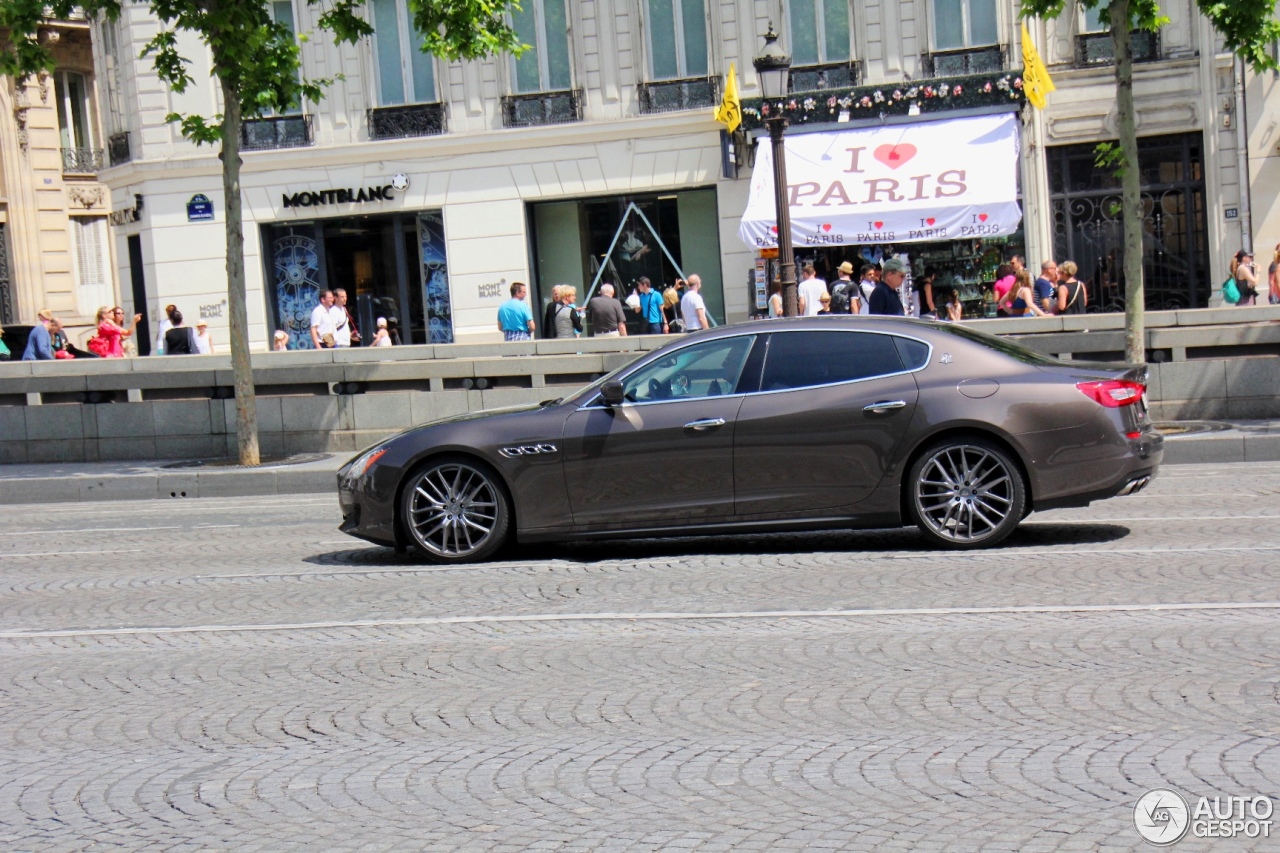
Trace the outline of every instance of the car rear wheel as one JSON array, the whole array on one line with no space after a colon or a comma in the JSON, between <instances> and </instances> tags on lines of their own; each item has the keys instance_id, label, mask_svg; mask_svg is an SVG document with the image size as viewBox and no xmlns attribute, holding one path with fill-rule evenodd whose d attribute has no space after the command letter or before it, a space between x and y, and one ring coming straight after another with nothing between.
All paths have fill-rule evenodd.
<instances>
[{"instance_id":1,"label":"car rear wheel","mask_svg":"<svg viewBox=\"0 0 1280 853\"><path fill-rule=\"evenodd\" d=\"M508 539L511 520L509 502L496 474L483 463L459 457L446 457L432 462L411 475L402 495L401 505L403 528L410 536L415 547L432 561L442 563L459 563L483 560L496 552Z\"/></svg>"},{"instance_id":2,"label":"car rear wheel","mask_svg":"<svg viewBox=\"0 0 1280 853\"><path fill-rule=\"evenodd\" d=\"M911 468L907 483L910 510L914 521L925 535L941 546L956 549L989 547L1005 539L1025 516L1026 488L1020 469L1005 451L994 443L977 436L943 441L927 449Z\"/></svg>"}]
</instances>

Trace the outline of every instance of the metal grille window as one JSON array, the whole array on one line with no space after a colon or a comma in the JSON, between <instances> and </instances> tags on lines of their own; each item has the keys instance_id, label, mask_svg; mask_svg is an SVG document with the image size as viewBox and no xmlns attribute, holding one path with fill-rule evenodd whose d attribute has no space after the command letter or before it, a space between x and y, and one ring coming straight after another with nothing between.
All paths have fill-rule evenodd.
<instances>
[{"instance_id":1,"label":"metal grille window","mask_svg":"<svg viewBox=\"0 0 1280 853\"><path fill-rule=\"evenodd\" d=\"M934 40L934 50L939 51L998 44L999 40L996 0L932 0Z\"/></svg>"},{"instance_id":2,"label":"metal grille window","mask_svg":"<svg viewBox=\"0 0 1280 853\"><path fill-rule=\"evenodd\" d=\"M648 114L711 107L718 103L718 78L701 78L699 79L665 81L640 84L639 91L641 112Z\"/></svg>"},{"instance_id":3,"label":"metal grille window","mask_svg":"<svg viewBox=\"0 0 1280 853\"><path fill-rule=\"evenodd\" d=\"M1114 45L1110 32L1089 32L1079 34L1076 39L1076 64L1081 66L1113 63L1115 59ZM1158 32L1142 30L1135 30L1130 33L1130 42L1133 60L1137 62L1149 62L1160 59L1160 45Z\"/></svg>"},{"instance_id":4,"label":"metal grille window","mask_svg":"<svg viewBox=\"0 0 1280 853\"><path fill-rule=\"evenodd\" d=\"M510 128L574 122L582 120L582 94L579 89L559 92L549 92L521 95L512 95L504 97L502 101L504 126Z\"/></svg>"},{"instance_id":5,"label":"metal grille window","mask_svg":"<svg viewBox=\"0 0 1280 853\"><path fill-rule=\"evenodd\" d=\"M108 140L108 152L110 165L115 166L128 162L133 158L130 146L130 134L125 131L111 135Z\"/></svg>"},{"instance_id":6,"label":"metal grille window","mask_svg":"<svg viewBox=\"0 0 1280 853\"><path fill-rule=\"evenodd\" d=\"M445 131L446 119L444 105L439 103L428 103L403 106L369 109L367 116L370 139L376 140L414 137L441 134Z\"/></svg>"},{"instance_id":7,"label":"metal grille window","mask_svg":"<svg viewBox=\"0 0 1280 853\"><path fill-rule=\"evenodd\" d=\"M524 0L518 9L512 11L512 24L521 42L531 47L522 56L513 60L515 75L515 92L520 93L540 93L571 89L572 81L569 48L569 24L565 0Z\"/></svg>"},{"instance_id":8,"label":"metal grille window","mask_svg":"<svg viewBox=\"0 0 1280 853\"><path fill-rule=\"evenodd\" d=\"M702 77L708 74L707 14L704 0L646 0L648 37L653 78L659 80Z\"/></svg>"},{"instance_id":9,"label":"metal grille window","mask_svg":"<svg viewBox=\"0 0 1280 853\"><path fill-rule=\"evenodd\" d=\"M856 87L860 82L860 69L857 63L839 63L821 66L793 67L790 71L788 81L789 90L793 92L801 92Z\"/></svg>"},{"instance_id":10,"label":"metal grille window","mask_svg":"<svg viewBox=\"0 0 1280 853\"><path fill-rule=\"evenodd\" d=\"M423 42L423 35L415 28L405 0L371 0L374 23L374 47L379 106L389 106L436 101L436 88L433 58L418 48Z\"/></svg>"},{"instance_id":11,"label":"metal grille window","mask_svg":"<svg viewBox=\"0 0 1280 853\"><path fill-rule=\"evenodd\" d=\"M927 77L938 77L957 76L1002 71L1005 67L1005 50L999 46L992 47L936 52L922 57L922 68Z\"/></svg>"},{"instance_id":12,"label":"metal grille window","mask_svg":"<svg viewBox=\"0 0 1280 853\"><path fill-rule=\"evenodd\" d=\"M311 115L287 115L244 120L241 130L242 148L247 151L286 148L306 147L313 144L312 119Z\"/></svg>"}]
</instances>

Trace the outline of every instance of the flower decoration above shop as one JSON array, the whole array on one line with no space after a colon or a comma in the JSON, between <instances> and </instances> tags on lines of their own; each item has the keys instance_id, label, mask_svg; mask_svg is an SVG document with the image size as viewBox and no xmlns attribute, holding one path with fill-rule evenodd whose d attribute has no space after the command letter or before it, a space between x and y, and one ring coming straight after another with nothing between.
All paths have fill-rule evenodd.
<instances>
[{"instance_id":1,"label":"flower decoration above shop","mask_svg":"<svg viewBox=\"0 0 1280 853\"><path fill-rule=\"evenodd\" d=\"M787 98L765 102L759 98L742 100L743 129L750 130L761 128L761 119L782 112L792 124L831 123L883 116L938 112L1013 103L1020 105L1026 100L1021 70L936 79L907 87L888 85L875 85L797 93Z\"/></svg>"}]
</instances>

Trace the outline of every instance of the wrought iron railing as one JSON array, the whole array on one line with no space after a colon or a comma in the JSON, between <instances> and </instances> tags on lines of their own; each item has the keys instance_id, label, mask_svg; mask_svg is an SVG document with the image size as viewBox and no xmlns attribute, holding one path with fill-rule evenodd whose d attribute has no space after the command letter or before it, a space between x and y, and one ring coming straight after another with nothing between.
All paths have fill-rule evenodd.
<instances>
[{"instance_id":1,"label":"wrought iron railing","mask_svg":"<svg viewBox=\"0 0 1280 853\"><path fill-rule=\"evenodd\" d=\"M810 66L798 66L790 68L788 87L791 92L821 91L832 89L857 87L861 76L859 63L850 62L829 64Z\"/></svg>"},{"instance_id":2,"label":"wrought iron railing","mask_svg":"<svg viewBox=\"0 0 1280 853\"><path fill-rule=\"evenodd\" d=\"M929 78L997 72L1005 69L1006 52L1003 46L996 45L986 47L941 51L922 55L921 59L923 74Z\"/></svg>"},{"instance_id":3,"label":"wrought iron railing","mask_svg":"<svg viewBox=\"0 0 1280 853\"><path fill-rule=\"evenodd\" d=\"M563 91L507 95L502 98L502 108L504 127L511 128L582 121L582 106L583 94L581 90L565 90Z\"/></svg>"},{"instance_id":4,"label":"wrought iron railing","mask_svg":"<svg viewBox=\"0 0 1280 853\"><path fill-rule=\"evenodd\" d=\"M1111 32L1095 32L1076 35L1075 62L1077 66L1084 66L1114 63L1115 57ZM1130 43L1134 62L1152 62L1160 59L1160 41L1158 31L1135 30L1130 33Z\"/></svg>"},{"instance_id":5,"label":"wrought iron railing","mask_svg":"<svg viewBox=\"0 0 1280 853\"><path fill-rule=\"evenodd\" d=\"M312 116L303 114L247 119L243 122L241 133L241 148L248 151L306 147L313 145Z\"/></svg>"},{"instance_id":6,"label":"wrought iron railing","mask_svg":"<svg viewBox=\"0 0 1280 853\"><path fill-rule=\"evenodd\" d=\"M61 152L64 174L89 175L94 175L104 167L104 149L90 148L62 148Z\"/></svg>"},{"instance_id":7,"label":"wrought iron railing","mask_svg":"<svg viewBox=\"0 0 1280 853\"><path fill-rule=\"evenodd\" d=\"M108 157L111 167L131 161L132 157L129 131L112 134L108 139Z\"/></svg>"},{"instance_id":8,"label":"wrought iron railing","mask_svg":"<svg viewBox=\"0 0 1280 853\"><path fill-rule=\"evenodd\" d=\"M373 108L367 111L367 120L370 138L376 140L413 137L443 134L446 126L446 112L443 103L423 103L403 106Z\"/></svg>"},{"instance_id":9,"label":"wrought iron railing","mask_svg":"<svg viewBox=\"0 0 1280 853\"><path fill-rule=\"evenodd\" d=\"M717 103L719 98L719 78L714 77L642 82L638 87L640 109L643 114L652 114L711 107Z\"/></svg>"}]
</instances>

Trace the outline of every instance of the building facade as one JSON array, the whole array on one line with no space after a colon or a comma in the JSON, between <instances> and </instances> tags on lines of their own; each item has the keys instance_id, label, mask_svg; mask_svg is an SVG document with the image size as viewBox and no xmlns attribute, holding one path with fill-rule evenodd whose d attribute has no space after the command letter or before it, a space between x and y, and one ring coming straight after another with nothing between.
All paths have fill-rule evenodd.
<instances>
[{"instance_id":1,"label":"building facade","mask_svg":"<svg viewBox=\"0 0 1280 853\"><path fill-rule=\"evenodd\" d=\"M838 90L864 85L916 85L954 75L1017 70L1021 64L1020 24L1011 0L527 0L513 23L530 52L453 64L420 54L403 2L372 0L367 8L377 35L355 47L335 47L317 32L307 4L276 0L273 14L303 35L303 70L310 77L339 77L323 102L246 124L242 176L251 339L260 348L281 328L303 347L308 313L323 288L343 287L354 296L359 326L371 330L376 317L396 318L405 343L497 340L496 314L512 281L530 282L536 317L556 284L571 284L582 298L602 281L628 287L641 275L666 282L698 272L709 311L718 323L743 320L760 309L754 281L758 252L737 237L749 190L748 139L728 140L710 117L729 65L735 63L742 97L759 94L751 63L772 20L793 58L793 91ZM203 319L225 341L224 200L216 151L191 146L164 117L172 111L213 115L222 111L196 39L185 39L196 85L180 96L168 91L137 53L159 27L142 5L126 5L118 23L95 23L96 72L111 163L99 176L110 190L112 254L121 299L156 320L167 302ZM1155 37L1137 36L1136 94L1147 212L1149 303L1159 306L1207 305L1248 220L1261 241L1280 242L1274 214L1247 216L1249 174L1265 183L1268 163L1241 155L1252 135L1239 133L1234 65L1190 0L1175 0L1164 8L1172 21ZM1017 170L1024 218L1020 246L1032 261L1072 256L1113 307L1120 298L1116 181L1093 166L1093 146L1117 133L1108 37L1098 21L1070 4L1060 20L1033 24L1032 34L1059 87L1044 112L1023 106ZM1249 115L1260 125L1275 106L1270 79L1251 85Z\"/></svg>"},{"instance_id":2,"label":"building facade","mask_svg":"<svg viewBox=\"0 0 1280 853\"><path fill-rule=\"evenodd\" d=\"M99 306L115 304L114 265L108 216L111 206L111 192L97 177L106 164L89 21L82 19L46 22L40 37L52 48L57 66L53 72L33 75L21 83L8 78L0 79L0 227L0 323L33 323L37 311L48 307L72 333L86 333Z\"/></svg>"}]
</instances>

